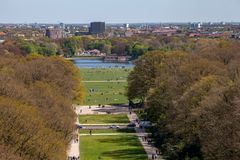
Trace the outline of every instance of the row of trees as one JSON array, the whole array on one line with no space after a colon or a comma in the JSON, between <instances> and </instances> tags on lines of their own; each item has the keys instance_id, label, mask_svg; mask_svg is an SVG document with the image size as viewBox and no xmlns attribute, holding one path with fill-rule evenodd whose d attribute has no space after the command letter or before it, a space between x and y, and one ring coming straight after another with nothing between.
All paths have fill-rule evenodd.
<instances>
[{"instance_id":1,"label":"row of trees","mask_svg":"<svg viewBox=\"0 0 240 160\"><path fill-rule=\"evenodd\" d=\"M103 53L110 54L127 55L132 57L132 59L136 59L148 51L157 50L176 50L174 49L189 50L194 47L194 41L190 39L179 37L163 37L154 35L150 35L144 36L139 35L134 37L124 38L118 37L120 38L114 38L102 39L91 37L74 37L66 38L56 41L52 41L47 38L40 39L36 41L27 41L22 39L18 39L13 41L7 41L0 45L0 50L9 51L10 49L10 53L13 49L15 54L21 54L25 55L29 54L34 53L40 54L46 56L60 55L64 55L69 58L79 51L82 50L98 49Z\"/></svg>"},{"instance_id":2,"label":"row of trees","mask_svg":"<svg viewBox=\"0 0 240 160\"><path fill-rule=\"evenodd\" d=\"M26 57L9 55L3 54L0 59L0 142L0 160L30 160L34 159L43 160L65 160L67 156L66 153L72 134L76 117L72 108L72 101L78 99L78 101L83 99L83 89L79 77L79 73L72 63L66 61L60 58L54 57L45 58L43 57L31 54Z\"/></svg>"},{"instance_id":3,"label":"row of trees","mask_svg":"<svg viewBox=\"0 0 240 160\"><path fill-rule=\"evenodd\" d=\"M145 101L146 113L145 117L156 124L152 131L158 147L160 148L167 159L182 159L231 160L236 160L240 159L240 109L240 66L239 62L240 58L240 42L217 40L203 40L196 41L197 44L191 52L175 51L166 52L162 51L149 52L141 57L136 63L134 70L130 75L128 81L129 85L128 92L128 96L130 100L139 99Z\"/></svg>"},{"instance_id":4,"label":"row of trees","mask_svg":"<svg viewBox=\"0 0 240 160\"><path fill-rule=\"evenodd\" d=\"M156 50L176 50L174 49L188 50L192 49L194 46L194 41L185 37L164 37L153 35L148 35L144 36L138 35L140 36L136 36L127 38L115 38L101 39L90 37L73 37L61 40L60 43L64 51L64 55L65 54L69 56L75 55L73 54L76 53L78 49L83 49L87 50L92 49L97 49L101 51L103 53L109 54L126 55L130 56L134 59L136 59L140 56L149 51Z\"/></svg>"}]
</instances>

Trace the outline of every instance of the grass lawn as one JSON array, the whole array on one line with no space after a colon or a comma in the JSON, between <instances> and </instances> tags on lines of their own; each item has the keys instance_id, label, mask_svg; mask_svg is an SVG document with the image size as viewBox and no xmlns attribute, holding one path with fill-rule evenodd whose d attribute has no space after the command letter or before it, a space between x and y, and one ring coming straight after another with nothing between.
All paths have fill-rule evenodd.
<instances>
[{"instance_id":1,"label":"grass lawn","mask_svg":"<svg viewBox=\"0 0 240 160\"><path fill-rule=\"evenodd\" d=\"M112 115L106 114L108 115L83 115L79 116L79 123L82 124L116 124L125 123L129 123L129 120L126 114L119 114L115 115L111 114Z\"/></svg>"},{"instance_id":2,"label":"grass lawn","mask_svg":"<svg viewBox=\"0 0 240 160\"><path fill-rule=\"evenodd\" d=\"M147 160L147 156L144 150L137 137L135 136L117 135L119 136L82 136L80 139L80 154L81 160L132 160Z\"/></svg>"},{"instance_id":3,"label":"grass lawn","mask_svg":"<svg viewBox=\"0 0 240 160\"><path fill-rule=\"evenodd\" d=\"M102 81L119 80L127 80L127 78L129 74L132 70L132 69L113 68L81 68L80 71L82 80L85 81Z\"/></svg>"},{"instance_id":4,"label":"grass lawn","mask_svg":"<svg viewBox=\"0 0 240 160\"><path fill-rule=\"evenodd\" d=\"M86 97L84 101L84 105L95 105L102 104L100 105L115 104L124 104L128 103L127 97L123 94L125 94L125 90L127 86L127 78L132 69L116 68L83 68L81 69L80 69L82 81L84 81L85 90L86 92ZM116 82L116 81L120 80L120 82ZM98 81L96 82L90 82L92 81ZM111 81L115 81L115 82L111 82ZM74 102L77 103L78 105L78 102Z\"/></svg>"},{"instance_id":5,"label":"grass lawn","mask_svg":"<svg viewBox=\"0 0 240 160\"><path fill-rule=\"evenodd\" d=\"M97 82L93 83L92 82L88 83L84 83L86 91L86 96L85 103L83 104L90 105L95 105L100 104L104 105L109 104L123 104L128 102L127 99L128 98L124 95L125 93L125 89L127 85L127 83L125 82L110 82L112 83L107 82L103 83L101 82Z\"/></svg>"},{"instance_id":6,"label":"grass lawn","mask_svg":"<svg viewBox=\"0 0 240 160\"><path fill-rule=\"evenodd\" d=\"M135 130L133 129L95 129L97 130L92 130L92 134L101 133L135 133ZM89 134L89 130L88 129L84 130L86 129L80 129L79 132L81 134Z\"/></svg>"}]
</instances>

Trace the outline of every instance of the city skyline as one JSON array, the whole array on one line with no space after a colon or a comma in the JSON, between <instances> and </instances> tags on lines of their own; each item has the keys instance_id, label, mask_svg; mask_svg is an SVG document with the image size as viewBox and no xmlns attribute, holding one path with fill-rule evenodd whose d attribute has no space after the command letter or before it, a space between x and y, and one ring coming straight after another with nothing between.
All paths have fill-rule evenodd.
<instances>
[{"instance_id":1,"label":"city skyline","mask_svg":"<svg viewBox=\"0 0 240 160\"><path fill-rule=\"evenodd\" d=\"M92 21L103 21L109 23L142 23L187 22L240 22L240 12L238 8L240 1L236 0L218 0L204 0L200 1L194 0L176 0L130 0L132 1L122 0L115 1L109 0L95 0L81 1L71 0L67 1L59 0L53 0L49 1L45 0L40 1L24 0L19 1L17 0L0 0L1 4L0 9L0 23L57 23L61 22L66 23L88 23Z\"/></svg>"}]
</instances>

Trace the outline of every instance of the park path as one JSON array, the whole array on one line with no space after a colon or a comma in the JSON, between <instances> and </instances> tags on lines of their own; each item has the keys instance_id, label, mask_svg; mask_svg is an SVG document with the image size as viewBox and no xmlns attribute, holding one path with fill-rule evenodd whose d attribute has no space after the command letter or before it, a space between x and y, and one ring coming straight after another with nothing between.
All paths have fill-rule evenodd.
<instances>
[{"instance_id":1,"label":"park path","mask_svg":"<svg viewBox=\"0 0 240 160\"><path fill-rule=\"evenodd\" d=\"M128 117L130 121L131 122L136 124L135 130L136 132L136 134L138 138L145 150L148 156L148 159L151 160L152 160L152 155L154 155L157 157L153 160L164 160L161 156L160 154L156 155L156 151L158 151L158 153L159 153L158 149L155 147L154 146L152 143L148 143L148 141L146 141L144 137L148 137L148 133L144 130L146 129L142 129L138 126L140 125L136 122L136 119L138 119L138 116L133 112L130 113L132 114L128 114Z\"/></svg>"},{"instance_id":2,"label":"park path","mask_svg":"<svg viewBox=\"0 0 240 160\"><path fill-rule=\"evenodd\" d=\"M128 136L134 136L137 134L135 133L94 133L96 134L91 134L91 136L115 136L119 135ZM80 136L90 136L90 134L80 134Z\"/></svg>"},{"instance_id":3,"label":"park path","mask_svg":"<svg viewBox=\"0 0 240 160\"><path fill-rule=\"evenodd\" d=\"M130 115L128 112L128 109L119 108L118 106L107 106L104 108L100 108L97 106L91 106L89 109L89 106L82 106L80 107L76 107L75 111L77 115L90 114L108 114L104 111L107 109L116 109L116 112L113 114L127 113L128 117L130 122L137 124L136 125L135 129L136 133L134 133L138 138L139 140L146 152L149 160L152 160L152 156L153 154L156 155L156 151L158 150L152 143L148 143L143 137L148 137L149 133L148 133L143 129L141 129L136 121L136 119L138 119L137 115L133 112L132 111ZM80 157L79 149L79 145L80 137L90 135L88 134L80 134L80 136L76 130L76 134L78 135L78 140L77 142L73 140L70 145L68 153L68 156L71 156ZM159 155L156 156L158 157L153 160L165 160ZM106 135L106 133L102 133L104 134L95 134L100 136L102 135ZM116 134L114 133L110 133L109 136L114 135ZM78 120L77 118L77 123L79 124ZM104 110L102 113L101 110Z\"/></svg>"},{"instance_id":4,"label":"park path","mask_svg":"<svg viewBox=\"0 0 240 160\"><path fill-rule=\"evenodd\" d=\"M78 158L78 156L80 160L79 145L79 137L78 130L76 130L74 134L75 136L73 140L72 138L72 141L70 143L68 153L67 151L68 157L73 157ZM77 121L78 124L78 117L76 121Z\"/></svg>"}]
</instances>

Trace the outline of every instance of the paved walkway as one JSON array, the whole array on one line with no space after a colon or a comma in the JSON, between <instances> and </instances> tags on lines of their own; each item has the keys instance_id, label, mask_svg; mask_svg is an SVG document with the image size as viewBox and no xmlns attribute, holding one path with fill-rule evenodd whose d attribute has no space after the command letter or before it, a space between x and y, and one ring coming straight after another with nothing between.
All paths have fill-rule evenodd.
<instances>
[{"instance_id":1,"label":"paved walkway","mask_svg":"<svg viewBox=\"0 0 240 160\"><path fill-rule=\"evenodd\" d=\"M68 152L67 155L68 153L68 157L73 157L77 158L80 157L79 148L79 137L78 130L76 130L74 134L76 137L71 141ZM78 117L77 119L77 124L78 122Z\"/></svg>"},{"instance_id":2,"label":"paved walkway","mask_svg":"<svg viewBox=\"0 0 240 160\"><path fill-rule=\"evenodd\" d=\"M162 160L164 159L160 156L162 155L157 155L156 152L157 151L159 152L157 148L151 143L150 143L147 141L146 140L148 134L145 130L140 128L138 124L139 123L136 123L136 119L138 119L137 115L133 112L130 114L128 114L128 117L130 121L131 122L136 124L135 131L136 131L136 135L137 135L139 140L144 148L148 156L148 159L151 160L153 155L157 157L153 160Z\"/></svg>"},{"instance_id":3,"label":"paved walkway","mask_svg":"<svg viewBox=\"0 0 240 160\"><path fill-rule=\"evenodd\" d=\"M91 136L113 136L122 135L129 136L136 135L136 133L98 133L94 134L91 134ZM90 136L90 134L78 134L81 136Z\"/></svg>"},{"instance_id":4,"label":"paved walkway","mask_svg":"<svg viewBox=\"0 0 240 160\"><path fill-rule=\"evenodd\" d=\"M105 106L104 108L100 108L97 106L90 106L92 107L86 106L75 106L75 110L76 114L80 115L89 114L107 114L108 110L113 111L112 113L117 114L125 113L128 114L128 118L129 118L130 122L135 123L136 125L135 129L136 133L129 133L126 135L136 135L144 148L148 156L148 160L152 160L152 155L158 156L153 160L163 160L163 159L160 155L156 155L157 148L152 145L154 144L149 143L146 141L146 137L149 141L149 138L147 138L149 134L144 129L140 129L138 123L136 123L136 119L138 119L137 115L133 112L130 115L127 107L111 106ZM83 136L89 136L89 134L80 134L80 136L76 130L76 132L78 141L72 141L68 152L68 156L74 157L72 156L78 157L80 156L79 149L79 145L80 137ZM115 135L121 135L121 133L101 133L97 134L92 134L93 136L110 135L108 136ZM78 118L77 121L78 125L79 124L78 122Z\"/></svg>"},{"instance_id":5,"label":"paved walkway","mask_svg":"<svg viewBox=\"0 0 240 160\"><path fill-rule=\"evenodd\" d=\"M128 109L127 107L115 106L105 105L105 107L104 108L94 105L90 105L88 106L73 106L77 109L75 109L76 114L80 115L95 114L109 114L107 113L116 114L124 114L128 113Z\"/></svg>"}]
</instances>

